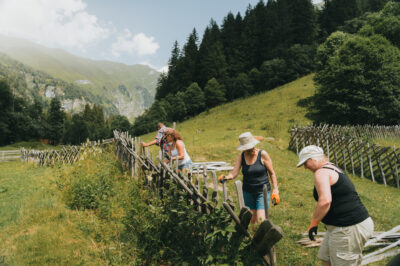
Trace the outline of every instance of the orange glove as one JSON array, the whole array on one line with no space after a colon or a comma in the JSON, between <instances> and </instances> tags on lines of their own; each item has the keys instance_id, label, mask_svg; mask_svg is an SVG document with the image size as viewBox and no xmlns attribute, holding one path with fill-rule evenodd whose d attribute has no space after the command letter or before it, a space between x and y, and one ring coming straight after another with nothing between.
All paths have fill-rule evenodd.
<instances>
[{"instance_id":1,"label":"orange glove","mask_svg":"<svg viewBox=\"0 0 400 266\"><path fill-rule=\"evenodd\" d=\"M312 219L309 227L307 231L308 231L309 239L313 241L315 241L314 235L317 235L318 225L320 221L315 219Z\"/></svg>"},{"instance_id":2,"label":"orange glove","mask_svg":"<svg viewBox=\"0 0 400 266\"><path fill-rule=\"evenodd\" d=\"M271 199L272 203L275 205L279 204L280 200L279 192L276 192L272 194Z\"/></svg>"},{"instance_id":3,"label":"orange glove","mask_svg":"<svg viewBox=\"0 0 400 266\"><path fill-rule=\"evenodd\" d=\"M226 180L226 176L225 175L221 175L218 177L218 181L221 183L225 182Z\"/></svg>"}]
</instances>

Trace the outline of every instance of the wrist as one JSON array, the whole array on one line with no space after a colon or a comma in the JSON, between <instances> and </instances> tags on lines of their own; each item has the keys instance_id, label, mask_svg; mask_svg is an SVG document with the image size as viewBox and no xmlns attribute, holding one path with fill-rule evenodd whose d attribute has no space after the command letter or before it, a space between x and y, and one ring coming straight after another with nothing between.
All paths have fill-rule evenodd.
<instances>
[{"instance_id":1,"label":"wrist","mask_svg":"<svg viewBox=\"0 0 400 266\"><path fill-rule=\"evenodd\" d=\"M310 228L313 227L319 226L318 225L320 221L321 220L315 219L313 218L310 223Z\"/></svg>"}]
</instances>

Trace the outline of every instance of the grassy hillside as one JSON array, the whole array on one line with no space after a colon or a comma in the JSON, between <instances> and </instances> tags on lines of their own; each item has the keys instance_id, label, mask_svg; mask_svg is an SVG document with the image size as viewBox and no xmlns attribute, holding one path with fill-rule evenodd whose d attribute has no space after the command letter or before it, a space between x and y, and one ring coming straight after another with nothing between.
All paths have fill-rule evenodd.
<instances>
[{"instance_id":1,"label":"grassy hillside","mask_svg":"<svg viewBox=\"0 0 400 266\"><path fill-rule=\"evenodd\" d=\"M143 65L133 65L129 66L124 64L107 61L92 60L85 58L75 56L61 49L56 49L48 48L22 39L7 37L0 34L0 50L19 61L32 67L35 69L43 71L55 77L60 78L66 81L73 82L77 80L89 80L93 83L98 86L116 87L122 83L129 87L134 87L138 86L146 88L154 95L156 83L159 73L147 66Z\"/></svg>"},{"instance_id":2,"label":"grassy hillside","mask_svg":"<svg viewBox=\"0 0 400 266\"><path fill-rule=\"evenodd\" d=\"M119 239L123 231L124 205L128 205L129 198L130 179L122 174L113 154L104 153L96 159L89 158L72 166L42 168L16 162L1 164L0 179L0 264L19 265L69 264L73 265L84 264L94 265L135 263L135 253L124 253L123 245ZM317 258L317 248L307 249L296 244L308 227L315 205L312 195L313 180L311 172L296 168L297 157L294 153L287 150L289 138L288 130L292 124L309 122L304 116L306 111L303 107L297 106L297 102L312 95L314 91L312 76L307 76L272 91L218 107L177 125L177 129L182 133L188 152L195 161L225 160L233 164L237 155L238 135L245 131L250 131L254 134L275 139L261 142L258 146L268 151L273 161L279 184L282 203L272 208L271 215L273 222L281 226L285 234L283 239L276 246L278 265L319 265ZM374 220L376 231L389 230L400 222L398 203L400 199L399 189L383 186L355 176L350 176L362 200ZM86 182L88 177L97 178L103 176L114 181L112 199L97 210L80 211L67 208L65 200L65 188L72 182ZM155 138L153 133L142 137L146 142ZM229 182L230 190L233 193L233 182ZM153 154L158 152L157 147L152 147ZM385 261L376 265L386 265ZM107 217L100 219L101 214ZM321 224L320 231L324 230Z\"/></svg>"},{"instance_id":3,"label":"grassy hillside","mask_svg":"<svg viewBox=\"0 0 400 266\"><path fill-rule=\"evenodd\" d=\"M98 61L80 57L71 54L63 50L48 48L22 39L7 37L0 34L0 52L5 54L23 64L40 71L44 72L52 77L71 83L71 87L80 87L82 91L95 96L96 100L91 100L90 102L100 103L113 113L117 110L121 114L127 116L131 121L137 116L141 114L145 109L150 107L154 99L157 82L160 73L146 65L127 65L119 63L107 61ZM75 92L75 99L79 101L81 96ZM10 65L2 59L0 64ZM61 90L65 94L72 94L67 90ZM26 80L29 89L33 89L29 85L30 80ZM12 82L12 77L8 77Z\"/></svg>"},{"instance_id":4,"label":"grassy hillside","mask_svg":"<svg viewBox=\"0 0 400 266\"><path fill-rule=\"evenodd\" d=\"M278 181L282 202L271 210L272 220L282 228L286 236L277 244L277 253L279 265L314 265L318 263L316 248L310 249L303 248L295 243L308 228L315 206L315 202L312 195L313 182L312 173L302 168L296 169L297 158L296 154L287 150L290 136L288 131L292 125L298 123L303 124L311 122L305 116L307 110L297 104L299 100L313 95L315 89L312 79L312 74L271 91L245 99L240 100L214 108L190 120L177 124L177 130L181 132L188 152L194 161L226 161L232 164L239 153L236 149L238 145L238 136L245 131L249 131L256 135L275 138L271 141L264 141L258 146L268 152L272 158ZM400 222L400 213L398 209L398 203L400 199L400 191L394 188L372 183L371 181L354 176L350 176L362 200L366 206L375 223L375 231L389 230ZM148 142L154 137L154 133L141 137ZM233 182L230 182L231 191L233 191ZM324 231L323 226L319 226L319 230ZM155 146L152 151L159 152ZM382 261L381 265L386 265Z\"/></svg>"}]
</instances>

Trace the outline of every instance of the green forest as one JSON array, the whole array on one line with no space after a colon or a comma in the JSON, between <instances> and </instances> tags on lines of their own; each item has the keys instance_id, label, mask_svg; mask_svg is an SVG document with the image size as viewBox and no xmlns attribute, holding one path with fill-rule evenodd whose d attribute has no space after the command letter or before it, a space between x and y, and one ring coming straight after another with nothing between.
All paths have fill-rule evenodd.
<instances>
[{"instance_id":1,"label":"green forest","mask_svg":"<svg viewBox=\"0 0 400 266\"><path fill-rule=\"evenodd\" d=\"M315 80L318 87L316 95L308 100L309 116L316 122L326 122L338 124L399 124L400 117L399 61L397 57L399 53L400 3L383 0L326 0L321 10L314 6L311 0L270 0L265 2L261 0L255 7L249 6L244 15L228 13L220 26L212 19L200 41L196 28L191 32L182 48L175 41L171 54L168 73L161 75L158 81L155 103L145 113L136 119L132 128L133 135L140 135L154 130L157 121L181 121L223 103L267 91L312 72L316 72Z\"/></svg>"},{"instance_id":2,"label":"green forest","mask_svg":"<svg viewBox=\"0 0 400 266\"><path fill-rule=\"evenodd\" d=\"M104 139L112 136L112 130L116 129L126 131L130 130L130 123L126 117L119 115L110 116L106 120L103 109L99 104L90 105L86 104L82 112L74 114L66 113L62 108L60 100L56 97L51 100L49 107L46 107L39 99L34 98L33 104L22 97L15 96L12 92L9 85L6 81L2 80L0 84L0 145L4 145L21 141L38 140L43 140L51 144L80 144L88 139L95 140Z\"/></svg>"},{"instance_id":3,"label":"green forest","mask_svg":"<svg viewBox=\"0 0 400 266\"><path fill-rule=\"evenodd\" d=\"M52 78L46 74L29 68L3 55L2 60L6 64L0 64L1 88L0 145L22 141L43 139L54 144L78 144L88 138L92 140L110 137L113 129L129 130L132 135L141 135L155 130L156 122L161 121L165 122L182 121L221 104L264 92L314 72L317 89L315 95L299 103L308 107L308 118L317 123L348 124L376 124L391 125L400 123L400 3L386 0L326 0L321 9L314 6L311 0L270 0L258 2L254 7L249 5L244 15L228 13L220 26L213 19L207 26L200 41L198 32L194 28L182 48L175 41L169 61L169 71L161 75L157 84L155 100L152 106L130 124L127 118L107 109L110 105L76 85ZM88 103L80 113L67 114L60 104L61 99L84 98L95 105ZM65 94L56 94L51 103L40 97L46 86L62 87ZM33 87L29 95L24 91L29 86ZM30 76L31 84L26 84L26 75ZM124 91L125 87L121 85L118 89Z\"/></svg>"}]
</instances>

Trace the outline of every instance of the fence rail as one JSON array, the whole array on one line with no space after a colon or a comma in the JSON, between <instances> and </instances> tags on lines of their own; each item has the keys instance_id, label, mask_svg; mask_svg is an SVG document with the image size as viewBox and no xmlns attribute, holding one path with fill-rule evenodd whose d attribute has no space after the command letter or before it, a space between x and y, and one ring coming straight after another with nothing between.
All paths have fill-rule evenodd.
<instances>
[{"instance_id":1,"label":"fence rail","mask_svg":"<svg viewBox=\"0 0 400 266\"><path fill-rule=\"evenodd\" d=\"M360 139L369 139L374 138L378 139L387 138L393 138L400 137L400 125L389 126L375 125L362 125L350 126L332 125L324 124L319 127L324 130L324 132L341 135L347 136Z\"/></svg>"},{"instance_id":2,"label":"fence rail","mask_svg":"<svg viewBox=\"0 0 400 266\"><path fill-rule=\"evenodd\" d=\"M162 160L163 156L160 153L156 162L152 154L147 148L143 149L140 145L140 138L133 138L129 136L127 132L123 133L114 130L114 134L116 145L116 155L121 162L124 169L131 172L132 177L137 178L142 177L148 188L166 193L175 193L169 189L166 181L169 180L177 184L180 188L188 197L187 203L200 212L206 215L218 208L223 208L228 212L232 219L236 224L237 233L250 238L252 245L262 257L264 265L276 265L276 259L273 246L276 243L283 237L283 233L280 227L273 224L268 215L268 204L265 204L267 219L261 223L255 235L252 237L248 231L248 226L251 220L252 214L249 208L245 207L243 201L243 197L240 180L235 182L236 188L236 195L235 201L229 193L226 183L219 184L215 170L209 171L205 165L199 170L195 172L191 171L187 174L178 171L176 161L174 166L172 161L167 164ZM239 206L239 216L234 212L235 206Z\"/></svg>"},{"instance_id":3,"label":"fence rail","mask_svg":"<svg viewBox=\"0 0 400 266\"><path fill-rule=\"evenodd\" d=\"M21 151L19 150L3 150L5 151L0 151L0 162L11 161L17 160L21 158Z\"/></svg>"},{"instance_id":4,"label":"fence rail","mask_svg":"<svg viewBox=\"0 0 400 266\"><path fill-rule=\"evenodd\" d=\"M323 148L328 159L346 171L359 175L363 178L368 178L375 182L393 186L400 188L399 179L400 157L400 149L395 147L382 147L377 144L373 144L356 137L347 136L340 134L338 129L343 127L325 125L315 126L297 126L291 129L291 137L289 145L289 149L294 151L298 154L302 148L308 145L317 145ZM390 129L397 134L400 126L395 126ZM384 136L383 132L380 136Z\"/></svg>"},{"instance_id":5,"label":"fence rail","mask_svg":"<svg viewBox=\"0 0 400 266\"><path fill-rule=\"evenodd\" d=\"M96 150L98 146L112 143L114 139L113 138L109 139L96 141L92 141L84 143L79 146L64 146L59 150L45 150L41 151L37 150L27 150L23 148L21 150L21 161L37 162L42 166L53 165L58 163L67 164L71 164L77 161L83 157L87 153L92 152Z\"/></svg>"}]
</instances>

